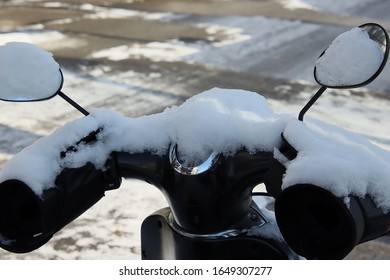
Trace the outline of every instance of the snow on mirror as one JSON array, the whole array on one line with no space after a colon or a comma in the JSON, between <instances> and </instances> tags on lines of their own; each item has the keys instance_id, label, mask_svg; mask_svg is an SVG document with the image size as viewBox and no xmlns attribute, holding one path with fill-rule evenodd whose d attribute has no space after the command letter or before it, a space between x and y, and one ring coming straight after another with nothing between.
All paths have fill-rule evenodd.
<instances>
[{"instance_id":1,"label":"snow on mirror","mask_svg":"<svg viewBox=\"0 0 390 280\"><path fill-rule=\"evenodd\" d=\"M347 88L363 86L374 80L379 74L383 68L387 60L388 52L388 35L380 25L368 23L352 29L338 36L326 50L324 51L316 62L314 72L315 79L322 86L334 88Z\"/></svg>"},{"instance_id":2,"label":"snow on mirror","mask_svg":"<svg viewBox=\"0 0 390 280\"><path fill-rule=\"evenodd\" d=\"M58 63L54 60L52 54L47 52L32 44L21 42L10 42L0 46L0 99L7 101L35 101L47 99L56 95L62 87L63 79Z\"/></svg>"}]
</instances>

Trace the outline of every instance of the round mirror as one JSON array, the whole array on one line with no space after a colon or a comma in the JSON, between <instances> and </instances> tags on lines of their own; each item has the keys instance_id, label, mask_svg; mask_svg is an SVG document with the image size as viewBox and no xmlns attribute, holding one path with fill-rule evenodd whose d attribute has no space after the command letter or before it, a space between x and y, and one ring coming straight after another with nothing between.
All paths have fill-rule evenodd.
<instances>
[{"instance_id":1,"label":"round mirror","mask_svg":"<svg viewBox=\"0 0 390 280\"><path fill-rule=\"evenodd\" d=\"M321 55L316 62L314 70L314 76L317 82L323 86L333 88L350 88L363 86L371 82L377 77L384 67L387 61L389 51L389 47L388 43L389 39L387 32L380 25L373 23L368 23L352 29L338 36L326 50Z\"/></svg>"},{"instance_id":2,"label":"round mirror","mask_svg":"<svg viewBox=\"0 0 390 280\"><path fill-rule=\"evenodd\" d=\"M61 89L63 82L63 77L58 64L53 58L52 54L47 52L32 44L20 42L10 42L0 46L0 99L7 101L15 101L19 102L28 101L35 101L48 99L56 95Z\"/></svg>"}]
</instances>

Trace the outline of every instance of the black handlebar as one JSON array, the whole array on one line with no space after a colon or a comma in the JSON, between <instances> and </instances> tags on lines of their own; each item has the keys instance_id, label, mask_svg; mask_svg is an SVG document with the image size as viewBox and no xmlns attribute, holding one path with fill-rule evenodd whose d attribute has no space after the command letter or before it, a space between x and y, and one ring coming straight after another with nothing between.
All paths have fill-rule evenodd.
<instances>
[{"instance_id":1,"label":"black handlebar","mask_svg":"<svg viewBox=\"0 0 390 280\"><path fill-rule=\"evenodd\" d=\"M321 187L312 185L294 186L281 190L281 181L286 168L274 158L271 152L250 153L243 149L232 156L218 155L208 169L198 174L183 173L175 169L168 151L164 157L147 152L131 154L123 152L114 152L107 161L105 171L98 170L90 163L78 168L65 169L58 175L54 186L46 186L42 195L38 196L23 182L16 180L8 180L0 184L0 246L9 251L19 253L32 251L46 243L57 231L76 218L102 198L107 190L118 188L122 177L140 179L156 186L164 195L168 202L173 221L164 216L165 223L176 226L175 237L180 231L195 236L211 236L217 232L223 232L238 225L251 226L246 221L253 211L252 191L255 186L265 182L268 192L276 199L275 212L277 221L284 238L295 252L307 258L328 259L337 259L345 257L357 244L388 234L390 214L385 215L373 203L369 197L362 198L350 197L350 209L346 206L342 199L335 196ZM279 150L292 161L298 152L282 137L284 143ZM193 247L193 240L187 238L186 242Z\"/></svg>"},{"instance_id":2,"label":"black handlebar","mask_svg":"<svg viewBox=\"0 0 390 280\"><path fill-rule=\"evenodd\" d=\"M17 253L24 253L32 251L38 248L47 242L52 236L55 233L87 210L104 196L107 184L101 171L95 169L92 164L88 164L82 167L71 169L65 169L57 178L55 186L46 189L40 197L32 191L28 185L18 180L8 180L0 184L0 235L1 247L9 251Z\"/></svg>"},{"instance_id":3,"label":"black handlebar","mask_svg":"<svg viewBox=\"0 0 390 280\"><path fill-rule=\"evenodd\" d=\"M171 208L176 221L183 229L195 233L208 233L222 230L237 222L246 215L251 204L251 194L253 187L262 182L264 175L268 169L268 165L273 153L263 152L252 154L246 151L240 151L236 155L229 157L220 156L210 169L203 173L194 175L182 174L173 169L168 155L162 157L148 153L139 154L115 153L115 157L122 177L141 179L158 187L166 198Z\"/></svg>"},{"instance_id":4,"label":"black handlebar","mask_svg":"<svg viewBox=\"0 0 390 280\"><path fill-rule=\"evenodd\" d=\"M121 177L128 178L141 179L158 187L164 194L171 208L176 222L182 229L192 233L203 234L225 230L230 226L238 223L247 215L251 205L251 192L253 187L262 180L272 153L263 153L251 154L242 150L233 157L220 157L210 170L196 176L180 174L173 169L168 156L160 156L149 153L132 154L121 152L113 153L107 162L105 171L98 170L90 163L80 168L64 169L55 181L55 186L46 187L41 197L36 194L23 182L16 180L9 180L0 184L0 235L1 247L11 252L22 253L34 250L48 241L54 233L76 218L102 198L105 191L119 187Z\"/></svg>"}]
</instances>

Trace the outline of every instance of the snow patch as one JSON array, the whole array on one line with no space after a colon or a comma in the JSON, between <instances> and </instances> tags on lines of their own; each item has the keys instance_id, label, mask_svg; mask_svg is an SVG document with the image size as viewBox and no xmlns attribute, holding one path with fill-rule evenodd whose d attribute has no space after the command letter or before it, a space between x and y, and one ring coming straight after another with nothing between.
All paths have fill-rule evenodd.
<instances>
[{"instance_id":1,"label":"snow patch","mask_svg":"<svg viewBox=\"0 0 390 280\"><path fill-rule=\"evenodd\" d=\"M301 9L305 9L314 10L317 9L312 5L306 1L298 0L279 0L279 1L283 6L284 7L291 10Z\"/></svg>"},{"instance_id":2,"label":"snow patch","mask_svg":"<svg viewBox=\"0 0 390 280\"><path fill-rule=\"evenodd\" d=\"M190 47L183 44L178 41L171 41L169 42L152 42L144 44L134 44L129 46L123 45L99 51L93 53L88 57L93 58L106 58L110 60L117 61L128 59L136 59L147 58L151 60L156 62L163 61L173 62L182 60L183 57L190 55L199 51L195 48Z\"/></svg>"},{"instance_id":3,"label":"snow patch","mask_svg":"<svg viewBox=\"0 0 390 280\"><path fill-rule=\"evenodd\" d=\"M41 45L47 43L51 41L65 40L67 37L61 33L57 31L53 31L41 30L42 26L35 26L34 30L15 32L4 33L0 34L0 44L4 44L8 42L24 42L33 44L37 45Z\"/></svg>"},{"instance_id":4,"label":"snow patch","mask_svg":"<svg viewBox=\"0 0 390 280\"><path fill-rule=\"evenodd\" d=\"M296 120L292 120L288 122L283 134L287 140L298 152L296 159L286 163L287 170L283 180L282 189L297 184L311 184L316 185L328 190L338 197L342 198L349 195L354 195L359 197L363 197L368 194L375 202L377 206L385 212L390 211L390 191L387 184L390 180L390 151L384 150L374 145L364 138L340 128L318 121L305 122L305 123Z\"/></svg>"},{"instance_id":5,"label":"snow patch","mask_svg":"<svg viewBox=\"0 0 390 280\"><path fill-rule=\"evenodd\" d=\"M345 0L341 1L337 0L324 0L320 1L316 0L278 0L282 5L289 9L297 9L302 8L334 13L342 13L349 14L351 9L355 9L359 7L375 1L376 0L358 0L360 1L352 0Z\"/></svg>"},{"instance_id":6,"label":"snow patch","mask_svg":"<svg viewBox=\"0 0 390 280\"><path fill-rule=\"evenodd\" d=\"M259 16L250 17L240 16L231 16L227 17L220 17L207 19L203 22L203 26L209 25L210 31L213 27L222 28L229 31L224 32L231 35L226 39L212 44L198 44L199 51L191 55L184 57L185 61L196 63L200 63L216 67L238 71L247 71L258 64L261 59L269 58L270 52L284 44L290 42L294 39L304 36L318 29L318 25L312 24L308 24L297 21L284 20Z\"/></svg>"}]
</instances>

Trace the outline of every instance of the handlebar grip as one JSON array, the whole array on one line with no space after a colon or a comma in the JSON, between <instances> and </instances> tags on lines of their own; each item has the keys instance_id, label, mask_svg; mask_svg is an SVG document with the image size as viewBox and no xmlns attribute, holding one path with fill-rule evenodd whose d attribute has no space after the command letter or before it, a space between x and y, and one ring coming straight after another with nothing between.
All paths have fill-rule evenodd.
<instances>
[{"instance_id":1,"label":"handlebar grip","mask_svg":"<svg viewBox=\"0 0 390 280\"><path fill-rule=\"evenodd\" d=\"M352 196L347 197L348 203L342 198L337 197L330 192L318 186L307 184L302 184L288 187L280 193L275 202L275 213L278 225L283 236L287 242L297 254L301 255L309 259L342 259L358 244L383 236L389 232L390 213L385 214L383 211L376 207L371 198L367 196L363 198Z\"/></svg>"},{"instance_id":2,"label":"handlebar grip","mask_svg":"<svg viewBox=\"0 0 390 280\"><path fill-rule=\"evenodd\" d=\"M18 180L8 180L0 184L0 247L8 251L16 253L26 253L34 250L45 244L53 235L88 209L104 196L106 184L102 172L97 170L91 163L79 168L66 169L58 176L54 186L50 188L45 189L40 196L33 192L27 184Z\"/></svg>"}]
</instances>

